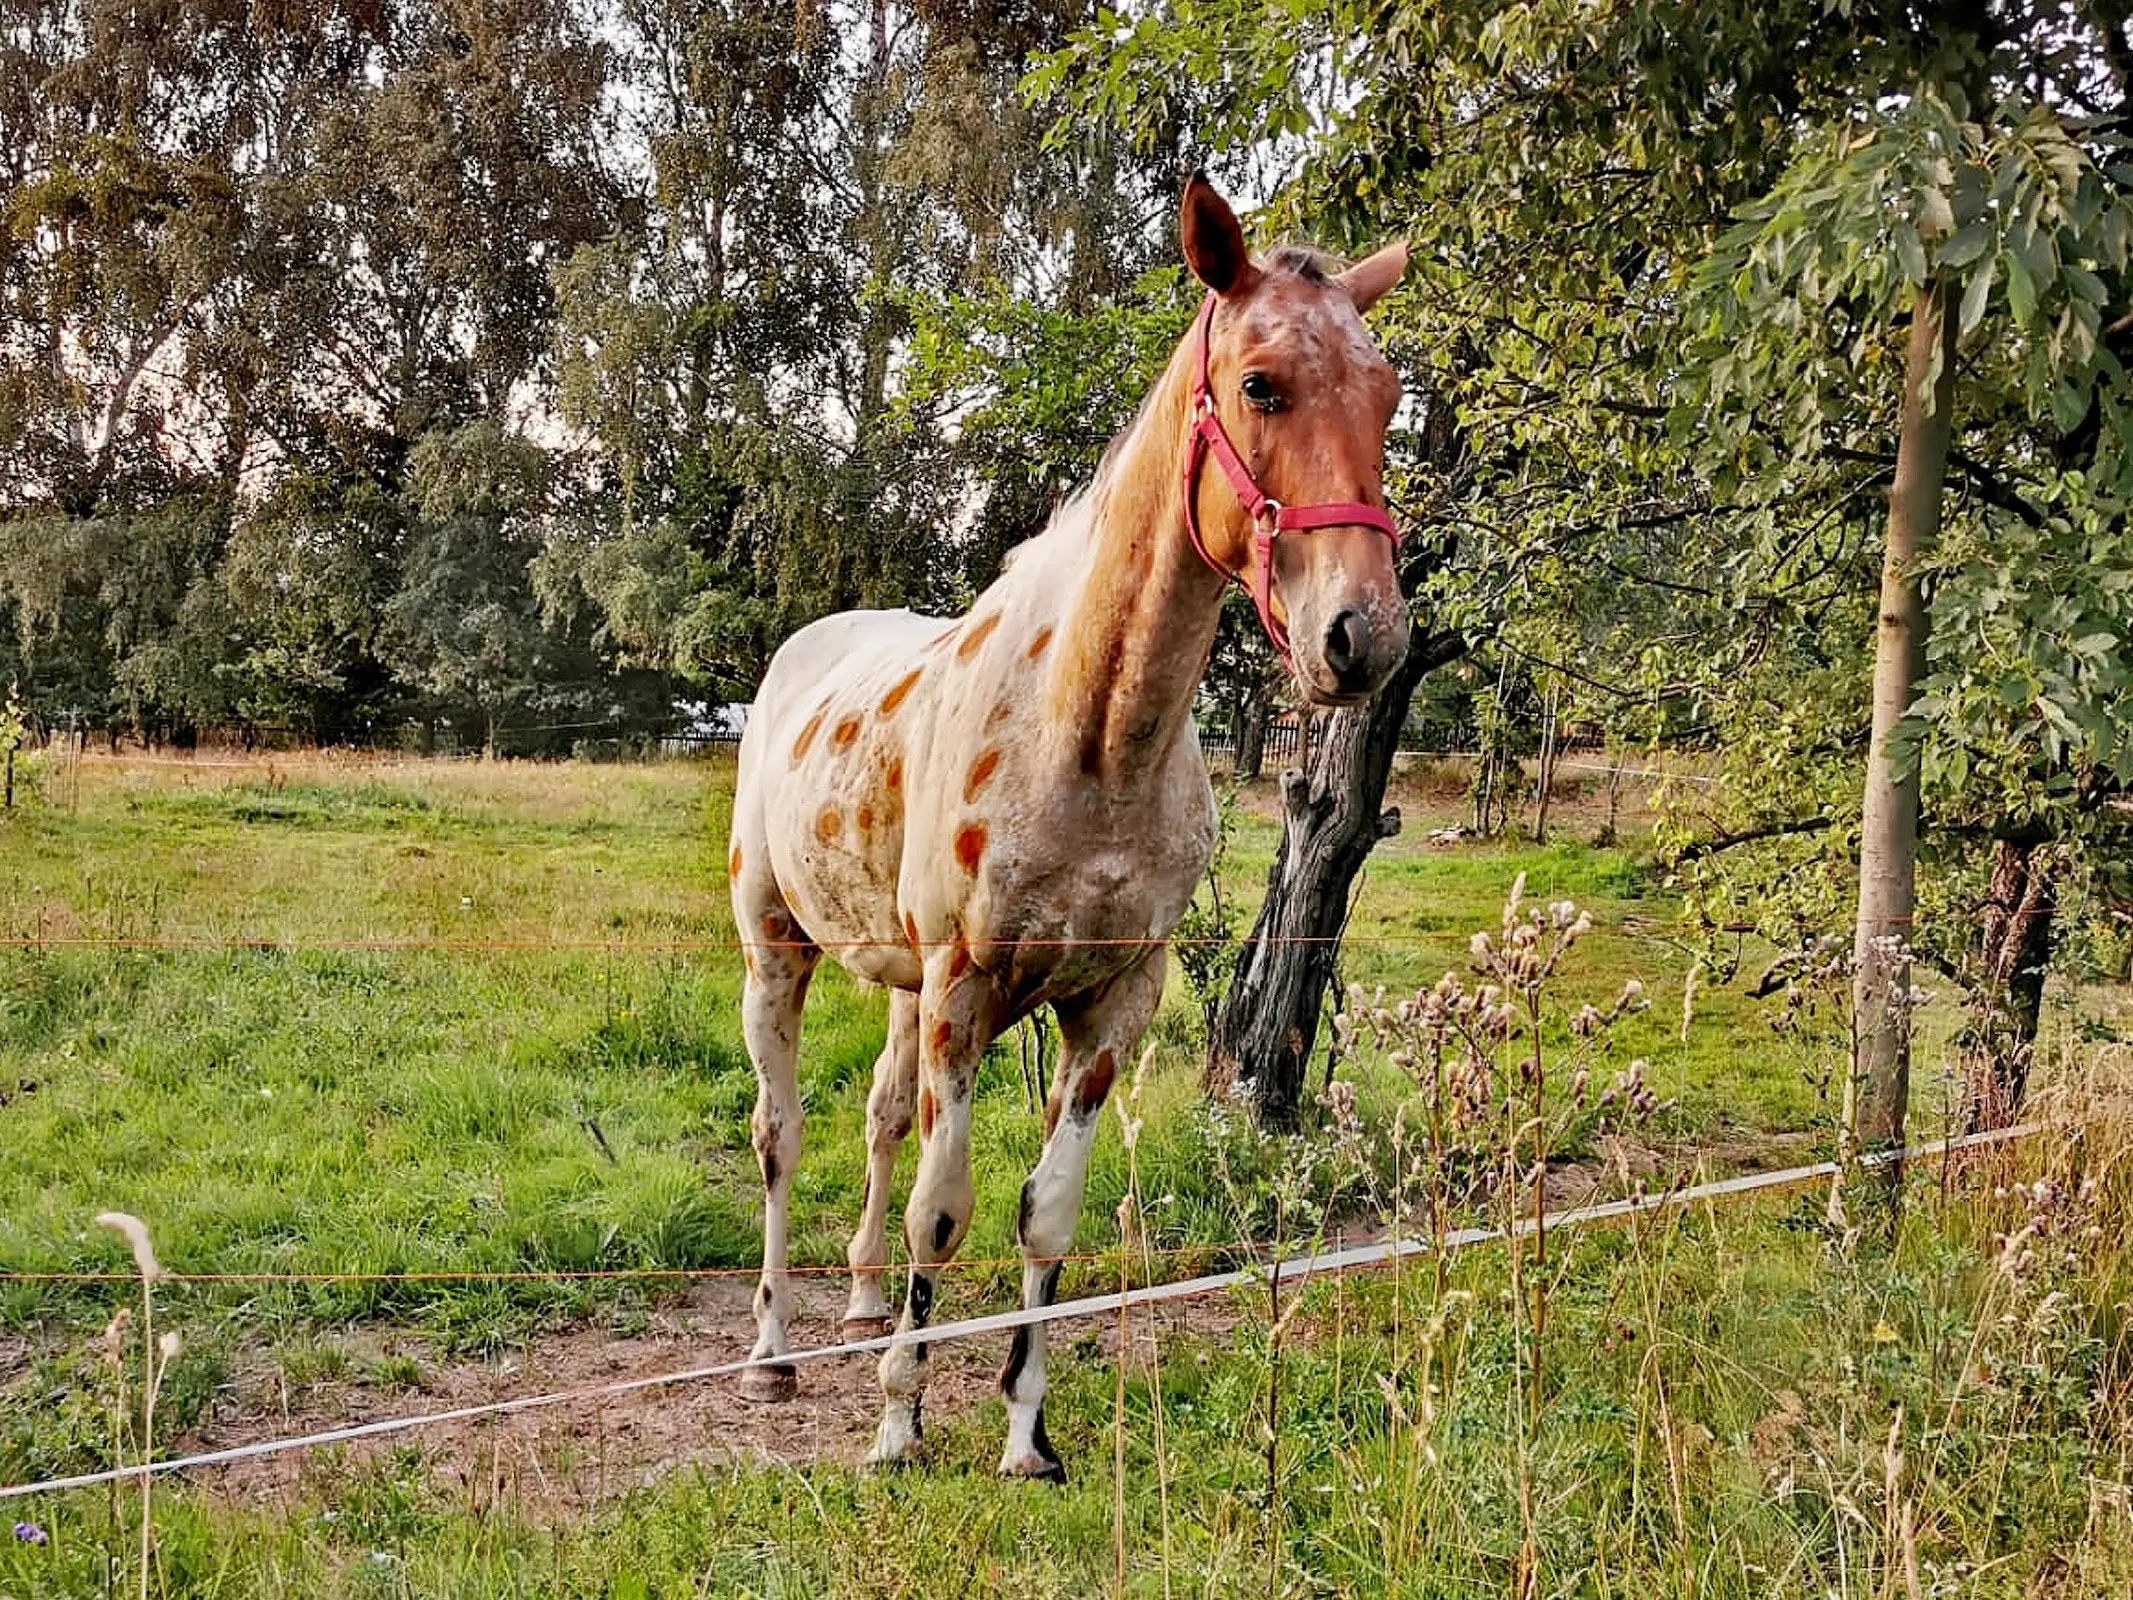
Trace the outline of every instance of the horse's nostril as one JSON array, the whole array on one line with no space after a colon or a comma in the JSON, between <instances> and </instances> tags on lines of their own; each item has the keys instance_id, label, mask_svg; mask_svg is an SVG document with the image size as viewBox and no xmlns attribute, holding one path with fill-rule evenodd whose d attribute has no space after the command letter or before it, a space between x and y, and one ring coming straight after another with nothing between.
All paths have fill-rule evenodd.
<instances>
[{"instance_id":1,"label":"horse's nostril","mask_svg":"<svg viewBox=\"0 0 2133 1600\"><path fill-rule=\"evenodd\" d=\"M1324 654L1327 666L1338 677L1345 679L1353 675L1364 663L1368 655L1370 640L1368 623L1362 614L1354 610L1344 610L1336 615L1327 632Z\"/></svg>"}]
</instances>

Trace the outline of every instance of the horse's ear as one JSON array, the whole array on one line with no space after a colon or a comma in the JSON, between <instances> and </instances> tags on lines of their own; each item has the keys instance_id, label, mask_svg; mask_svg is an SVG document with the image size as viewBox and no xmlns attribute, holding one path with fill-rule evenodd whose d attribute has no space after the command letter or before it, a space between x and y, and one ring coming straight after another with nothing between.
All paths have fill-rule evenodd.
<instances>
[{"instance_id":1,"label":"horse's ear","mask_svg":"<svg viewBox=\"0 0 2133 1600\"><path fill-rule=\"evenodd\" d=\"M1251 261L1241 225L1230 206L1201 173L1195 173L1186 185L1181 202L1180 219L1181 243L1185 261L1198 279L1218 295L1232 295L1250 287L1258 273Z\"/></svg>"},{"instance_id":2,"label":"horse's ear","mask_svg":"<svg viewBox=\"0 0 2133 1600\"><path fill-rule=\"evenodd\" d=\"M1359 312L1367 310L1399 281L1407 263L1408 252L1405 242L1397 241L1382 248L1337 276L1335 281L1348 291Z\"/></svg>"}]
</instances>

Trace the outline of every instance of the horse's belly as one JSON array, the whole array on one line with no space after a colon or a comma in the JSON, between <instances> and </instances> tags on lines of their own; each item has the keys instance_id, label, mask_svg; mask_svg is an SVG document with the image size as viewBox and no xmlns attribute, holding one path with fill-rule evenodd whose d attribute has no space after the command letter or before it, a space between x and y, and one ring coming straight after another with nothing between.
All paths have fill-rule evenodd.
<instances>
[{"instance_id":1,"label":"horse's belly","mask_svg":"<svg viewBox=\"0 0 2133 1600\"><path fill-rule=\"evenodd\" d=\"M916 987L920 979L919 963L899 916L896 894L897 864L901 846L901 821L878 822L869 817L865 829L859 826L866 807L851 817L832 820L829 807L818 807L812 827L784 829L774 836L773 853L781 893L810 938L860 978L897 987Z\"/></svg>"}]
</instances>

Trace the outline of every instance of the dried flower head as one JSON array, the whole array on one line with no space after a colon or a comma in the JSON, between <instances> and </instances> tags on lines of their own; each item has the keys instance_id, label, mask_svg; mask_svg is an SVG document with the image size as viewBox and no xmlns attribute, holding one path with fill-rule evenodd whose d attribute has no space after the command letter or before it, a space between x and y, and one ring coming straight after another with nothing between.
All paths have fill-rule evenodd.
<instances>
[{"instance_id":1,"label":"dried flower head","mask_svg":"<svg viewBox=\"0 0 2133 1600\"><path fill-rule=\"evenodd\" d=\"M131 1321L131 1311L121 1307L108 1321L100 1336L101 1359L110 1370L119 1371L123 1362L126 1337Z\"/></svg>"},{"instance_id":2,"label":"dried flower head","mask_svg":"<svg viewBox=\"0 0 2133 1600\"><path fill-rule=\"evenodd\" d=\"M97 1223L122 1235L128 1242L138 1269L144 1280L153 1282L163 1277L163 1271L155 1256L146 1226L138 1218L124 1212L102 1212L94 1219Z\"/></svg>"}]
</instances>

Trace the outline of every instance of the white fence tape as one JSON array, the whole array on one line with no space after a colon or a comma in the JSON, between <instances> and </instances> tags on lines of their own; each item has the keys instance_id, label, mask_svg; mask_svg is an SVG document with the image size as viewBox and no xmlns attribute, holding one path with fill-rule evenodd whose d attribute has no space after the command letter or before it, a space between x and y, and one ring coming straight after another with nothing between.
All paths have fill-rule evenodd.
<instances>
[{"instance_id":1,"label":"white fence tape","mask_svg":"<svg viewBox=\"0 0 2133 1600\"><path fill-rule=\"evenodd\" d=\"M1250 1268L942 1323L932 1327L632 1379L376 1421L168 1459L1 1487L0 1500L107 1484L398 1434L433 1425L506 1415L607 1398L655 1388L734 1376L760 1365L789 1365L878 1352L899 1344L940 1343L998 1333L1034 1324L1116 1315L1123 1310L1265 1283L1297 1285L1319 1275L1369 1267L1428 1253L1434 1248L1453 1251L1506 1237L1506 1230L1481 1227L1456 1230L1441 1240L1392 1239L1289 1258L1267 1269ZM1589 1225L1833 1177L1840 1168L1835 1161L1746 1175L1649 1196L1611 1202L1549 1215L1544 1224L1550 1230ZM2026 1137L2043 1130L2043 1123L2031 1123L1863 1158L1868 1166L1921 1160ZM1526 1217L1507 1232L1524 1237L1537 1225Z\"/></svg>"}]
</instances>

